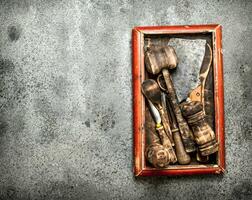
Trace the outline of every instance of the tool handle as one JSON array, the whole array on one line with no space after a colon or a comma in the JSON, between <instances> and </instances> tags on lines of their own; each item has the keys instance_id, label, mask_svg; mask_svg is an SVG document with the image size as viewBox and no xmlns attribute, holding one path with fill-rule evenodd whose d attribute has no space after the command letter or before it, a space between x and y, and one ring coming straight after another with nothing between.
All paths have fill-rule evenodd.
<instances>
[{"instance_id":1,"label":"tool handle","mask_svg":"<svg viewBox=\"0 0 252 200\"><path fill-rule=\"evenodd\" d=\"M181 164L189 164L191 160L190 156L189 155L185 150L180 134L178 129L175 129L173 133L173 137L175 145L175 149L177 157L177 159L180 165Z\"/></svg>"},{"instance_id":2,"label":"tool handle","mask_svg":"<svg viewBox=\"0 0 252 200\"><path fill-rule=\"evenodd\" d=\"M179 106L178 103L176 92L174 86L168 69L163 69L162 71L166 85L167 89L166 92L168 93L168 97L169 97L171 101L171 105L176 117L179 129L183 142L184 143L186 152L192 152L196 151L196 149L195 144L193 139L193 135L188 125L183 117Z\"/></svg>"},{"instance_id":3,"label":"tool handle","mask_svg":"<svg viewBox=\"0 0 252 200\"><path fill-rule=\"evenodd\" d=\"M171 103L169 100L168 98L166 102L168 115L170 122L171 120L172 133L175 145L175 149L177 157L179 164L189 164L191 160L189 154L186 153L181 137L180 133L176 123L176 119L172 110Z\"/></svg>"},{"instance_id":4,"label":"tool handle","mask_svg":"<svg viewBox=\"0 0 252 200\"><path fill-rule=\"evenodd\" d=\"M168 149L170 156L170 162L174 163L177 162L177 158L175 153L172 147L172 144L169 138L168 138L163 126L159 126L161 127L157 127L156 130L158 131L161 142L164 147Z\"/></svg>"},{"instance_id":5,"label":"tool handle","mask_svg":"<svg viewBox=\"0 0 252 200\"><path fill-rule=\"evenodd\" d=\"M172 145L173 146L174 146L174 142L173 140L172 133L169 120L168 119L163 107L162 106L159 110L160 115L161 117L162 123L164 127L165 132L166 132L169 139Z\"/></svg>"}]
</instances>

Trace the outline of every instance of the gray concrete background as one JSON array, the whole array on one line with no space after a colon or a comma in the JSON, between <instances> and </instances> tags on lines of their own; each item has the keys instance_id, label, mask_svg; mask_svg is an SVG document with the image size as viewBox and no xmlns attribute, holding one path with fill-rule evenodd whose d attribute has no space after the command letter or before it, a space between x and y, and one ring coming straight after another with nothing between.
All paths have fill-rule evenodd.
<instances>
[{"instance_id":1,"label":"gray concrete background","mask_svg":"<svg viewBox=\"0 0 252 200\"><path fill-rule=\"evenodd\" d=\"M0 149L0 199L158 199L252 199L251 145L252 141L251 94L252 36L252 1L164 1L160 0L140 1L124 0L118 1L74 0L54 1L46 0L42 1L1 0L0 7ZM202 23L218 23L223 25L226 133L227 173L223 176L209 176L134 178L132 171L132 135L131 30L134 26L147 25L198 24Z\"/></svg>"}]
</instances>

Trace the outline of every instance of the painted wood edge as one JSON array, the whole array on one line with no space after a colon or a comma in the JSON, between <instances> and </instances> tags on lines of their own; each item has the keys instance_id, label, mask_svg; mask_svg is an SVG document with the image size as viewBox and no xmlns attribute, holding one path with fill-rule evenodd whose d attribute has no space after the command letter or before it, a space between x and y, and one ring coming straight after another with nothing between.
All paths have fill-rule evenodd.
<instances>
[{"instance_id":1,"label":"painted wood edge","mask_svg":"<svg viewBox=\"0 0 252 200\"><path fill-rule=\"evenodd\" d=\"M141 120L142 122L141 113L141 107L139 106L141 103L141 96L140 98L141 92L139 91L140 85L140 47L141 49L140 40L141 34L137 29L133 29L132 32L132 47L133 51L132 60L132 70L133 90L133 124L134 152L134 162L133 167L134 173L137 177L141 172L142 165L141 160L141 148L142 150L141 143Z\"/></svg>"},{"instance_id":2,"label":"painted wood edge","mask_svg":"<svg viewBox=\"0 0 252 200\"><path fill-rule=\"evenodd\" d=\"M145 169L141 170L137 176L175 176L192 175L196 175L213 174L222 174L223 172L222 168L218 167L205 168L189 169L179 169L161 170L163 169L157 170L151 170Z\"/></svg>"},{"instance_id":3,"label":"painted wood edge","mask_svg":"<svg viewBox=\"0 0 252 200\"><path fill-rule=\"evenodd\" d=\"M135 27L132 31L132 38L133 60L132 70L133 74L133 107L134 115L133 119L134 129L134 172L135 176L159 176L166 175L164 176L181 175L206 174L221 174L225 172L225 153L224 120L224 110L223 77L223 71L222 48L222 35L221 31L222 29L221 25L217 24L211 25L204 25L204 27L201 25L197 25L189 26L190 30L180 31L177 26L167 27L160 27L165 31L164 34L170 34L170 31L165 29L169 29L177 33L193 33L191 32L199 33L208 31L214 33L216 41L215 47L217 52L215 56L216 61L214 67L214 75L215 86L217 89L214 94L215 98L215 110L217 113L216 118L219 123L217 126L218 130L220 146L218 167L213 168L193 169L180 169L158 170L154 171L152 170L144 169L142 165L142 152L141 136L142 132L141 128L142 124L141 107L141 91L138 90L141 88L141 71L140 73L141 66L141 62L142 56L140 52L141 48L141 35L146 34L146 28L152 31L150 34L153 34L153 32L158 33L157 27ZM184 26L179 26L180 29ZM201 29L207 26L204 30ZM202 30L203 31L199 31L198 28Z\"/></svg>"},{"instance_id":4,"label":"painted wood edge","mask_svg":"<svg viewBox=\"0 0 252 200\"><path fill-rule=\"evenodd\" d=\"M223 55L222 44L222 27L223 26L219 25L215 28L215 37L216 53L215 57L216 61L214 68L215 83L214 81L215 88L214 89L215 93L214 98L215 96L215 116L216 128L218 133L219 145L219 149L218 153L219 159L219 166L222 170L224 174L224 172L226 167L225 160L225 131L224 110L224 90L223 69L223 58L222 53Z\"/></svg>"},{"instance_id":5,"label":"painted wood edge","mask_svg":"<svg viewBox=\"0 0 252 200\"><path fill-rule=\"evenodd\" d=\"M144 34L170 34L189 33L197 33L208 32L212 32L220 25L218 24L201 24L197 25L182 25L164 26L138 26L133 29L137 29L136 30L143 33Z\"/></svg>"}]
</instances>

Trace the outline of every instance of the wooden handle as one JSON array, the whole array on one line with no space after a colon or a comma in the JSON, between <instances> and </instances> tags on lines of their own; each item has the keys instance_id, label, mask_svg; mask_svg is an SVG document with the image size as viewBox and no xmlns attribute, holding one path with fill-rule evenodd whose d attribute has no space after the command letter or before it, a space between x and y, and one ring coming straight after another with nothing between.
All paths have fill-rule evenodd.
<instances>
[{"instance_id":1,"label":"wooden handle","mask_svg":"<svg viewBox=\"0 0 252 200\"><path fill-rule=\"evenodd\" d=\"M181 137L178 129L173 132L173 137L175 145L175 152L176 150L177 159L180 165L181 164L189 164L191 160L190 156L186 153Z\"/></svg>"},{"instance_id":2,"label":"wooden handle","mask_svg":"<svg viewBox=\"0 0 252 200\"><path fill-rule=\"evenodd\" d=\"M175 113L178 125L183 142L184 143L186 152L192 152L196 151L195 143L194 142L193 135L187 123L183 117L179 106L178 103L176 92L171 79L168 69L163 69L162 71L166 85L168 94L169 99L170 98L172 106L173 112Z\"/></svg>"},{"instance_id":3,"label":"wooden handle","mask_svg":"<svg viewBox=\"0 0 252 200\"><path fill-rule=\"evenodd\" d=\"M157 127L156 130L158 131L162 145L166 148L168 149L170 160L171 163L175 163L177 160L177 158L175 153L172 147L172 144L170 140L167 136L167 134L166 134L164 129L162 125L161 127Z\"/></svg>"},{"instance_id":4,"label":"wooden handle","mask_svg":"<svg viewBox=\"0 0 252 200\"><path fill-rule=\"evenodd\" d=\"M158 126L157 131L158 131L161 142L164 147L171 147L171 143L164 130L163 126L159 127Z\"/></svg>"},{"instance_id":5,"label":"wooden handle","mask_svg":"<svg viewBox=\"0 0 252 200\"><path fill-rule=\"evenodd\" d=\"M179 132L179 129L177 128L176 121L174 114L171 107L171 103L170 102L168 98L166 103L167 107L168 117L171 122L172 132L175 145L175 148L177 159L180 165L181 164L189 164L191 160L190 156L186 152L182 141L181 136Z\"/></svg>"},{"instance_id":6,"label":"wooden handle","mask_svg":"<svg viewBox=\"0 0 252 200\"><path fill-rule=\"evenodd\" d=\"M195 140L198 145L200 153L202 156L206 156L214 153L219 150L218 149L218 144L216 141L215 134L205 119L205 114L203 110L203 106L201 102L196 101L194 102L188 102L183 104L182 111L188 122L188 123L192 129L194 134Z\"/></svg>"},{"instance_id":7,"label":"wooden handle","mask_svg":"<svg viewBox=\"0 0 252 200\"><path fill-rule=\"evenodd\" d=\"M169 120L168 119L163 107L159 109L159 112L161 117L162 123L164 127L164 129L166 133L169 138L170 142L171 142L172 146L174 146L174 142L172 137L172 133Z\"/></svg>"}]
</instances>

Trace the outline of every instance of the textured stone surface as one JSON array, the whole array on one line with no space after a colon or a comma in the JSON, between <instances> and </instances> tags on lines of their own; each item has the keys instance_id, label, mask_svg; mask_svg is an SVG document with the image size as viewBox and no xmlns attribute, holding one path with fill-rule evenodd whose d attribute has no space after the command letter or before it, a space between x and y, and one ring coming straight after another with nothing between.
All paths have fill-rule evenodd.
<instances>
[{"instance_id":1,"label":"textured stone surface","mask_svg":"<svg viewBox=\"0 0 252 200\"><path fill-rule=\"evenodd\" d=\"M252 1L208 1L202 0L188 1L162 0L137 1L127 0L123 1L70 0L56 1L0 0L0 104L0 199L153 199L250 199L252 187L251 153L252 133L251 103L252 25ZM131 63L131 30L134 26L146 25L199 24L203 23L221 23L223 27L226 133L227 173L223 176L210 176L134 178L132 171L132 116Z\"/></svg>"}]
</instances>

